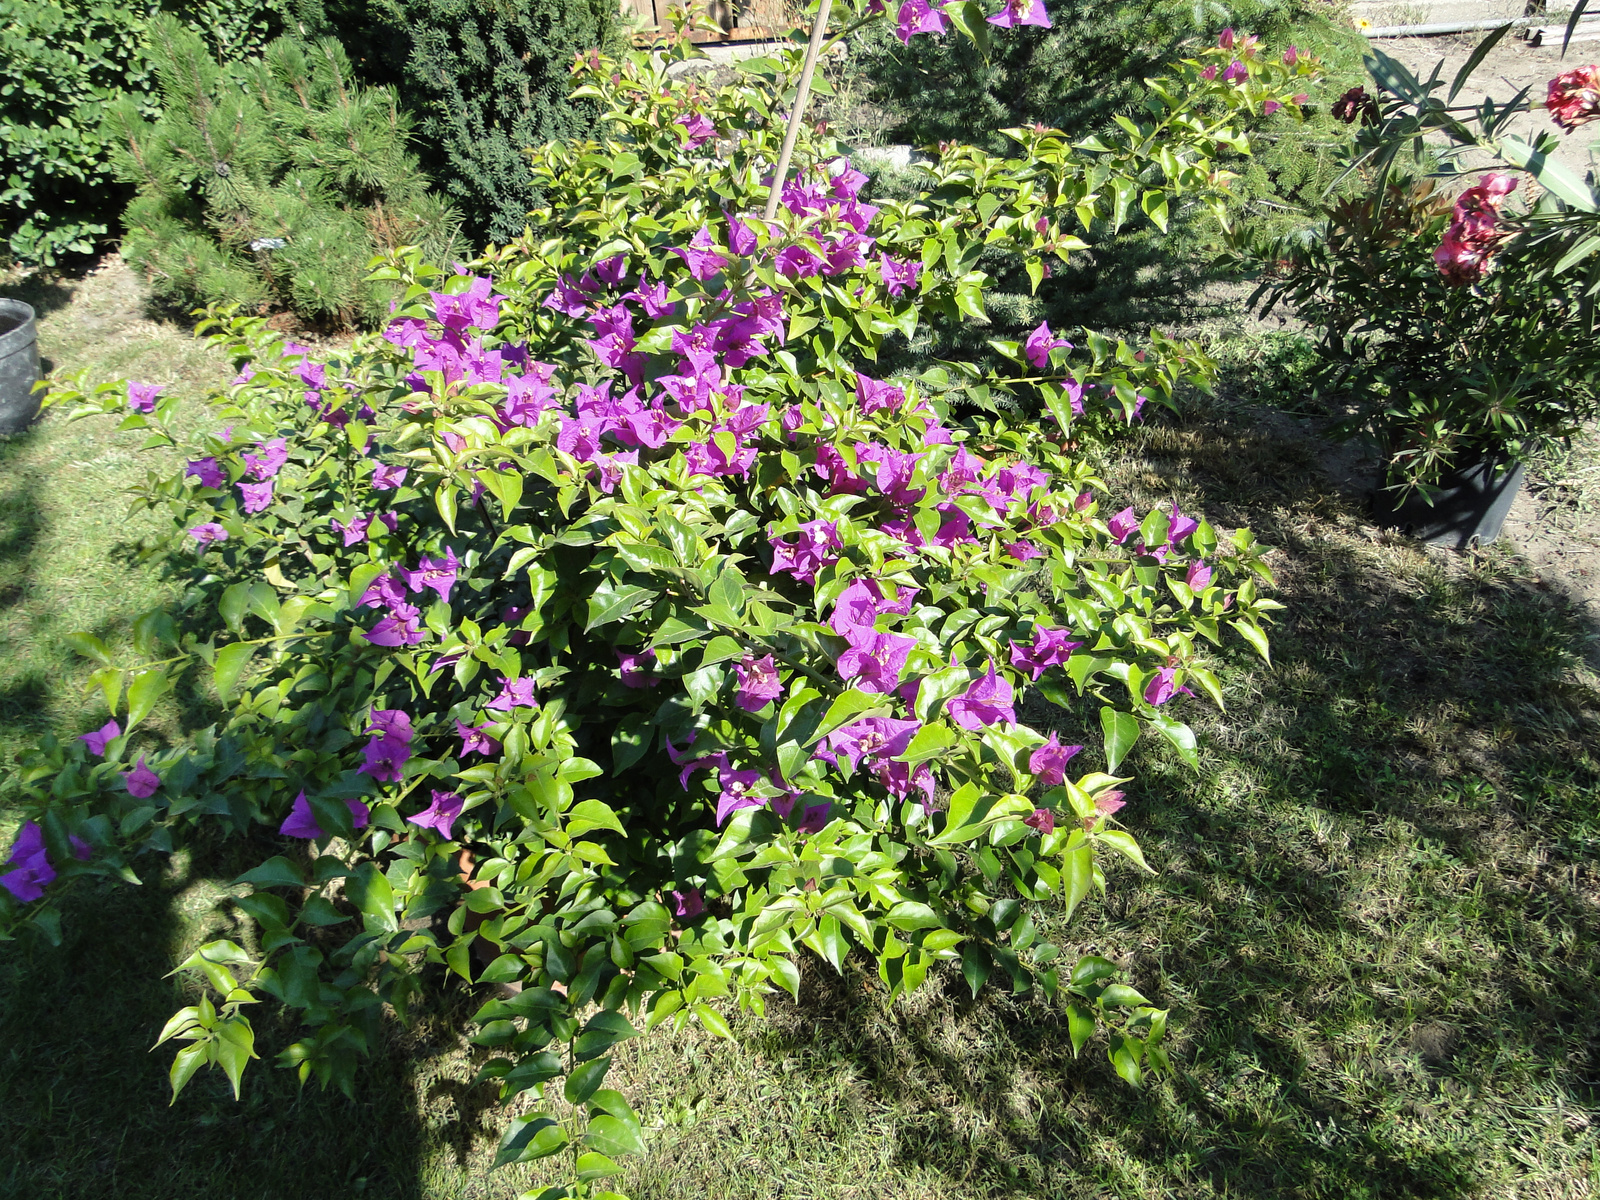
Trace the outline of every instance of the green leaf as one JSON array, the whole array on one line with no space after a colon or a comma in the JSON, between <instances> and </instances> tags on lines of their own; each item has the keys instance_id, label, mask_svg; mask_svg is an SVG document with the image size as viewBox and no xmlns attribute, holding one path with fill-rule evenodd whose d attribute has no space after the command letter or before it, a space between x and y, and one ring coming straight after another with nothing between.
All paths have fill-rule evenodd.
<instances>
[{"instance_id":1,"label":"green leaf","mask_svg":"<svg viewBox=\"0 0 1600 1200\"><path fill-rule=\"evenodd\" d=\"M922 902L907 900L896 904L884 918L890 925L903 930L911 930L943 927L944 923L932 907Z\"/></svg>"},{"instance_id":2,"label":"green leaf","mask_svg":"<svg viewBox=\"0 0 1600 1200\"><path fill-rule=\"evenodd\" d=\"M95 660L104 666L111 666L112 660L109 650L101 639L87 632L73 632L66 635L66 641L78 654Z\"/></svg>"},{"instance_id":3,"label":"green leaf","mask_svg":"<svg viewBox=\"0 0 1600 1200\"><path fill-rule=\"evenodd\" d=\"M822 720L807 739L806 745L813 744L832 732L866 713L878 711L885 713L891 711L882 695L866 693L851 687L837 697L829 707Z\"/></svg>"},{"instance_id":4,"label":"green leaf","mask_svg":"<svg viewBox=\"0 0 1600 1200\"><path fill-rule=\"evenodd\" d=\"M729 1040L733 1040L733 1033L726 1019L714 1008L703 1002L694 1005L692 1011L704 1029L716 1036Z\"/></svg>"},{"instance_id":5,"label":"green leaf","mask_svg":"<svg viewBox=\"0 0 1600 1200\"><path fill-rule=\"evenodd\" d=\"M1147 718L1149 724L1171 743L1189 767L1199 770L1196 736L1188 725L1161 714L1155 714Z\"/></svg>"},{"instance_id":6,"label":"green leaf","mask_svg":"<svg viewBox=\"0 0 1600 1200\"><path fill-rule=\"evenodd\" d=\"M588 1183L598 1179L610 1177L622 1173L622 1169L611 1159L603 1154L594 1151L590 1151L579 1155L574 1165L579 1183Z\"/></svg>"},{"instance_id":7,"label":"green leaf","mask_svg":"<svg viewBox=\"0 0 1600 1200\"><path fill-rule=\"evenodd\" d=\"M1088 955L1081 958L1071 973L1070 982L1073 987L1087 987L1116 974L1118 969L1114 963L1104 957L1095 955Z\"/></svg>"},{"instance_id":8,"label":"green leaf","mask_svg":"<svg viewBox=\"0 0 1600 1200\"><path fill-rule=\"evenodd\" d=\"M573 1056L580 1061L587 1061L605 1053L617 1043L638 1036L638 1032L621 1013L603 1010L594 1015L586 1025L573 1044Z\"/></svg>"},{"instance_id":9,"label":"green leaf","mask_svg":"<svg viewBox=\"0 0 1600 1200\"><path fill-rule=\"evenodd\" d=\"M1155 873L1147 864L1135 839L1128 833L1118 830L1103 829L1092 835L1096 841L1111 846L1150 875Z\"/></svg>"},{"instance_id":10,"label":"green leaf","mask_svg":"<svg viewBox=\"0 0 1600 1200\"><path fill-rule=\"evenodd\" d=\"M226 702L236 687L240 677L255 652L255 647L244 643L234 643L219 649L215 655L214 670L215 685L220 698Z\"/></svg>"},{"instance_id":11,"label":"green leaf","mask_svg":"<svg viewBox=\"0 0 1600 1200\"><path fill-rule=\"evenodd\" d=\"M237 633L241 632L243 618L247 610L249 595L248 584L236 583L225 589L219 601L219 612L230 631Z\"/></svg>"},{"instance_id":12,"label":"green leaf","mask_svg":"<svg viewBox=\"0 0 1600 1200\"><path fill-rule=\"evenodd\" d=\"M1083 1047L1094 1034L1096 1027L1095 1015L1092 1009L1075 1003L1068 1003L1067 1010L1069 1034L1075 1058L1079 1055Z\"/></svg>"},{"instance_id":13,"label":"green leaf","mask_svg":"<svg viewBox=\"0 0 1600 1200\"><path fill-rule=\"evenodd\" d=\"M531 1114L513 1121L502 1138L491 1171L505 1165L532 1161L557 1153L566 1146L568 1138L564 1129L545 1114Z\"/></svg>"},{"instance_id":14,"label":"green leaf","mask_svg":"<svg viewBox=\"0 0 1600 1200\"><path fill-rule=\"evenodd\" d=\"M435 494L436 505L441 517L453 535L457 532L456 521L459 493L453 482L445 482L440 484Z\"/></svg>"},{"instance_id":15,"label":"green leaf","mask_svg":"<svg viewBox=\"0 0 1600 1200\"><path fill-rule=\"evenodd\" d=\"M1089 893L1093 885L1093 854L1090 846L1085 844L1065 853L1062 860L1061 876L1065 905L1065 917L1069 919L1079 904Z\"/></svg>"},{"instance_id":16,"label":"green leaf","mask_svg":"<svg viewBox=\"0 0 1600 1200\"><path fill-rule=\"evenodd\" d=\"M1104 748L1108 771L1115 771L1122 760L1137 740L1140 728L1138 720L1133 715L1104 705L1100 711L1100 720L1103 732Z\"/></svg>"},{"instance_id":17,"label":"green leaf","mask_svg":"<svg viewBox=\"0 0 1600 1200\"><path fill-rule=\"evenodd\" d=\"M647 1151L637 1119L627 1120L607 1113L591 1118L582 1141L601 1153L613 1158L626 1155L643 1156Z\"/></svg>"},{"instance_id":18,"label":"green leaf","mask_svg":"<svg viewBox=\"0 0 1600 1200\"><path fill-rule=\"evenodd\" d=\"M1499 148L1501 155L1515 165L1527 170L1542 186L1572 207L1584 212L1595 212L1597 208L1595 195L1582 180L1532 146L1517 137L1508 135L1502 139Z\"/></svg>"},{"instance_id":19,"label":"green leaf","mask_svg":"<svg viewBox=\"0 0 1600 1200\"><path fill-rule=\"evenodd\" d=\"M564 1087L564 1094L567 1101L575 1105L581 1104L588 1100L600 1086L612 1062L611 1057L601 1057L581 1064L568 1074Z\"/></svg>"},{"instance_id":20,"label":"green leaf","mask_svg":"<svg viewBox=\"0 0 1600 1200\"><path fill-rule=\"evenodd\" d=\"M131 729L147 716L161 697L173 688L173 683L161 670L148 670L134 676L128 688L128 705L129 709L127 729Z\"/></svg>"},{"instance_id":21,"label":"green leaf","mask_svg":"<svg viewBox=\"0 0 1600 1200\"><path fill-rule=\"evenodd\" d=\"M589 598L587 622L585 632L622 619L641 604L654 597L656 593L650 589L633 585L623 585L611 590L597 592Z\"/></svg>"},{"instance_id":22,"label":"green leaf","mask_svg":"<svg viewBox=\"0 0 1600 1200\"><path fill-rule=\"evenodd\" d=\"M611 830L620 834L625 832L621 823L614 810L602 801L592 799L579 802L570 812L566 832L575 839L597 829Z\"/></svg>"},{"instance_id":23,"label":"green leaf","mask_svg":"<svg viewBox=\"0 0 1600 1200\"><path fill-rule=\"evenodd\" d=\"M235 884L246 883L261 887L307 887L306 879L294 863L282 856L275 856L259 866L241 875L235 880Z\"/></svg>"},{"instance_id":24,"label":"green leaf","mask_svg":"<svg viewBox=\"0 0 1600 1200\"><path fill-rule=\"evenodd\" d=\"M201 1066L206 1065L208 1058L208 1044L198 1043L179 1050L169 1071L169 1080L172 1090L171 1104L175 1104L179 1095Z\"/></svg>"},{"instance_id":25,"label":"green leaf","mask_svg":"<svg viewBox=\"0 0 1600 1200\"><path fill-rule=\"evenodd\" d=\"M963 947L961 970L975 1000L988 978L992 967L992 961L988 952L981 944L970 941Z\"/></svg>"}]
</instances>

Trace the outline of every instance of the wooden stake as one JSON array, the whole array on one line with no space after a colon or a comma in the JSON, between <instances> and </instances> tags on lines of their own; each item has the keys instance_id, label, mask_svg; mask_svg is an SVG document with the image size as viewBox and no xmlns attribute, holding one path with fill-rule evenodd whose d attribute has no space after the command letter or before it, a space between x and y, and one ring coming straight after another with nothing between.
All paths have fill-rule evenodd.
<instances>
[{"instance_id":1,"label":"wooden stake","mask_svg":"<svg viewBox=\"0 0 1600 1200\"><path fill-rule=\"evenodd\" d=\"M819 10L813 26L794 105L787 126L764 215L769 222L775 218L799 129L809 97L812 80L831 9L832 0L820 0Z\"/></svg>"}]
</instances>

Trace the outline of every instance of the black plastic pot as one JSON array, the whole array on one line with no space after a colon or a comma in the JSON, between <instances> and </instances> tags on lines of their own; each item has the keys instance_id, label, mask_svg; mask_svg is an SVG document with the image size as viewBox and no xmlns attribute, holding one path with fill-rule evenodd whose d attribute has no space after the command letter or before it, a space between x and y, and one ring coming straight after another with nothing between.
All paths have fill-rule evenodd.
<instances>
[{"instance_id":1,"label":"black plastic pot","mask_svg":"<svg viewBox=\"0 0 1600 1200\"><path fill-rule=\"evenodd\" d=\"M1474 542L1487 543L1497 538L1522 482L1523 464L1492 458L1453 471L1440 480L1440 487L1430 501L1415 492L1396 507L1392 493L1379 490L1374 499L1374 514L1380 526L1396 528L1429 543L1464 550Z\"/></svg>"},{"instance_id":2,"label":"black plastic pot","mask_svg":"<svg viewBox=\"0 0 1600 1200\"><path fill-rule=\"evenodd\" d=\"M37 326L34 310L26 303L9 299L0 299L0 434L16 433L26 428L38 414L41 399L33 389L40 376L40 358L37 341Z\"/></svg>"}]
</instances>

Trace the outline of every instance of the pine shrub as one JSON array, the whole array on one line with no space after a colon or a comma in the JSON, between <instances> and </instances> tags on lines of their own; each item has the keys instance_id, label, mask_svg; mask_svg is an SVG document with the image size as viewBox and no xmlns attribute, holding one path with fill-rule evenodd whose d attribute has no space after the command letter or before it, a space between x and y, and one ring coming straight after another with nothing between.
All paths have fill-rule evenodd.
<instances>
[{"instance_id":1,"label":"pine shrub","mask_svg":"<svg viewBox=\"0 0 1600 1200\"><path fill-rule=\"evenodd\" d=\"M347 48L364 82L393 85L416 120L419 152L475 238L503 243L523 232L528 214L541 200L533 184L527 152L530 148L583 135L596 116L588 106L569 100L569 76L574 57L594 49L614 48L621 33L615 0L297 0L293 18L305 36L335 36Z\"/></svg>"},{"instance_id":2,"label":"pine shrub","mask_svg":"<svg viewBox=\"0 0 1600 1200\"><path fill-rule=\"evenodd\" d=\"M331 38L308 44L289 37L277 39L252 64L219 65L193 33L162 17L150 26L151 50L160 82L163 112L157 121L146 120L128 100L111 108L106 125L116 133L118 175L139 188L125 215L124 255L147 275L157 293L182 304L238 304L248 309L278 306L326 327L371 324L384 313L384 292L366 280L368 262L378 252L413 243L441 256L451 253L458 221L449 204L431 193L407 142L410 122L391 90L356 84L345 51Z\"/></svg>"},{"instance_id":3,"label":"pine shrub","mask_svg":"<svg viewBox=\"0 0 1600 1200\"><path fill-rule=\"evenodd\" d=\"M144 48L150 18L164 11L186 24L223 60L234 61L257 52L280 25L277 0L202 0L186 3L128 3L123 0L0 0L0 197L0 256L25 264L55 266L66 255L91 253L114 230L129 194L113 180L110 145L99 121L103 106L126 98L143 117L155 118L159 111L154 71Z\"/></svg>"}]
</instances>

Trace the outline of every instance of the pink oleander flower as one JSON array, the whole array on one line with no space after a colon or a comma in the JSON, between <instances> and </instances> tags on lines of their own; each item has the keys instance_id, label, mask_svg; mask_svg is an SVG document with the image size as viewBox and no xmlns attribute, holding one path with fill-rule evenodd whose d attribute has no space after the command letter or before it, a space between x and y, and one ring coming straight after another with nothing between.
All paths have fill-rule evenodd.
<instances>
[{"instance_id":1,"label":"pink oleander flower","mask_svg":"<svg viewBox=\"0 0 1600 1200\"><path fill-rule=\"evenodd\" d=\"M1016 717L1013 705L1013 689L1010 682L998 676L992 660L986 674L971 684L965 693L948 701L946 705L946 714L957 727L976 732L999 722L1016 723Z\"/></svg>"},{"instance_id":2,"label":"pink oleander flower","mask_svg":"<svg viewBox=\"0 0 1600 1200\"><path fill-rule=\"evenodd\" d=\"M1548 84L1546 106L1554 122L1569 134L1579 126L1600 117L1600 65L1592 64L1556 76Z\"/></svg>"},{"instance_id":3,"label":"pink oleander flower","mask_svg":"<svg viewBox=\"0 0 1600 1200\"><path fill-rule=\"evenodd\" d=\"M1005 5L1000 12L986 18L987 22L1003 28L1011 28L1024 25L1029 25L1044 28L1051 28L1051 22L1045 8L1044 0L1006 0Z\"/></svg>"},{"instance_id":4,"label":"pink oleander flower","mask_svg":"<svg viewBox=\"0 0 1600 1200\"><path fill-rule=\"evenodd\" d=\"M428 808L408 818L408 822L423 828L431 828L447 841L451 839L454 821L459 817L465 802L456 792L431 790L431 803Z\"/></svg>"},{"instance_id":5,"label":"pink oleander flower","mask_svg":"<svg viewBox=\"0 0 1600 1200\"><path fill-rule=\"evenodd\" d=\"M1506 196L1516 189L1517 183L1515 177L1489 172L1458 197L1452 213L1452 219L1441 244L1434 253L1435 262L1448 287L1468 286L1480 280L1489 269L1491 256L1511 232L1497 224Z\"/></svg>"},{"instance_id":6,"label":"pink oleander flower","mask_svg":"<svg viewBox=\"0 0 1600 1200\"><path fill-rule=\"evenodd\" d=\"M759 659L752 654L746 654L735 667L738 683L737 704L747 712L758 712L782 695L783 688L773 656L769 654Z\"/></svg>"},{"instance_id":7,"label":"pink oleander flower","mask_svg":"<svg viewBox=\"0 0 1600 1200\"><path fill-rule=\"evenodd\" d=\"M329 835L319 826L303 789L297 797L288 816L278 831L280 835L317 841L325 840ZM353 829L360 830L370 823L370 811L364 803L355 799L346 799L345 803L351 814Z\"/></svg>"}]
</instances>

